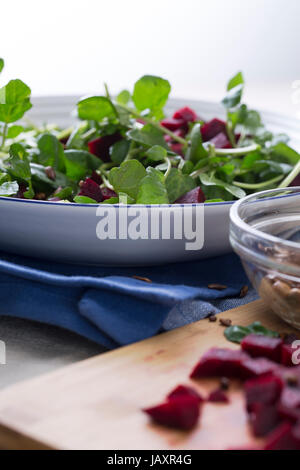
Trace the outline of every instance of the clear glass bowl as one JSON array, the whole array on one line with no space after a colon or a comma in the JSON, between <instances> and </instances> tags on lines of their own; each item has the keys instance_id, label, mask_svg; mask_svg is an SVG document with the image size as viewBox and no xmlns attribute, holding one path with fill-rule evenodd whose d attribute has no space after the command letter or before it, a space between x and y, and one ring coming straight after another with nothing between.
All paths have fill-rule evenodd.
<instances>
[{"instance_id":1,"label":"clear glass bowl","mask_svg":"<svg viewBox=\"0 0 300 470\"><path fill-rule=\"evenodd\" d=\"M284 189L268 190L248 196L236 202L232 207L230 213L230 241L234 250L240 257L249 278L262 299L276 314L295 328L300 329L300 187L293 187Z\"/></svg>"}]
</instances>

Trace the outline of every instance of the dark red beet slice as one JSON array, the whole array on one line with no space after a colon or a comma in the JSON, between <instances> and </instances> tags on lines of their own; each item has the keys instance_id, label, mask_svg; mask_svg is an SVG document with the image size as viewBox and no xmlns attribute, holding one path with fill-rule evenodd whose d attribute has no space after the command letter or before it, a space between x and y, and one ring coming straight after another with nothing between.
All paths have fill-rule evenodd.
<instances>
[{"instance_id":1,"label":"dark red beet slice","mask_svg":"<svg viewBox=\"0 0 300 470\"><path fill-rule=\"evenodd\" d=\"M224 132L222 132L218 134L213 138L209 141L217 148L221 148L219 149L226 148L224 149L232 148L232 146L227 136Z\"/></svg>"},{"instance_id":2,"label":"dark red beet slice","mask_svg":"<svg viewBox=\"0 0 300 470\"><path fill-rule=\"evenodd\" d=\"M200 412L199 402L197 398L189 396L179 396L157 406L142 410L146 413L156 422L162 425L185 430L190 430L195 426L198 420Z\"/></svg>"},{"instance_id":3,"label":"dark red beet slice","mask_svg":"<svg viewBox=\"0 0 300 470\"><path fill-rule=\"evenodd\" d=\"M170 147L172 151L178 155L184 156L182 155L184 155L183 149L183 145L181 143L175 142L177 143L173 143L169 144Z\"/></svg>"},{"instance_id":4,"label":"dark red beet slice","mask_svg":"<svg viewBox=\"0 0 300 470\"><path fill-rule=\"evenodd\" d=\"M185 126L186 124L186 122L182 119L166 118L161 121L161 125L171 131L175 131Z\"/></svg>"},{"instance_id":5,"label":"dark red beet slice","mask_svg":"<svg viewBox=\"0 0 300 470\"><path fill-rule=\"evenodd\" d=\"M280 403L277 405L277 409L280 416L282 418L285 420L288 420L294 423L300 421L300 409L296 409L284 406Z\"/></svg>"},{"instance_id":6,"label":"dark red beet slice","mask_svg":"<svg viewBox=\"0 0 300 470\"><path fill-rule=\"evenodd\" d=\"M297 447L297 451L298 450L300 449L300 422L299 422L292 428L291 435L292 433L292 437Z\"/></svg>"},{"instance_id":7,"label":"dark red beet slice","mask_svg":"<svg viewBox=\"0 0 300 470\"><path fill-rule=\"evenodd\" d=\"M102 196L103 196L103 200L105 200L109 199L113 197L117 197L117 194L112 190L108 188L104 187L105 188L101 188Z\"/></svg>"},{"instance_id":8,"label":"dark red beet slice","mask_svg":"<svg viewBox=\"0 0 300 470\"><path fill-rule=\"evenodd\" d=\"M15 197L18 198L24 199L25 198L24 194L27 190L27 186L23 183L19 183L19 189Z\"/></svg>"},{"instance_id":9,"label":"dark red beet slice","mask_svg":"<svg viewBox=\"0 0 300 470\"><path fill-rule=\"evenodd\" d=\"M294 387L285 386L282 392L280 399L280 403L283 407L295 409L300 408L300 389L298 389Z\"/></svg>"},{"instance_id":10,"label":"dark red beet slice","mask_svg":"<svg viewBox=\"0 0 300 470\"><path fill-rule=\"evenodd\" d=\"M103 181L101 175L100 175L95 171L93 171L91 177L89 177L99 185L102 184Z\"/></svg>"},{"instance_id":11,"label":"dark red beet slice","mask_svg":"<svg viewBox=\"0 0 300 470\"><path fill-rule=\"evenodd\" d=\"M278 426L269 436L266 444L263 450L297 450L297 444L294 439L292 435L292 425L288 422L284 422Z\"/></svg>"},{"instance_id":12,"label":"dark red beet slice","mask_svg":"<svg viewBox=\"0 0 300 470\"><path fill-rule=\"evenodd\" d=\"M300 173L290 184L289 186L291 187L300 186Z\"/></svg>"},{"instance_id":13,"label":"dark red beet slice","mask_svg":"<svg viewBox=\"0 0 300 470\"><path fill-rule=\"evenodd\" d=\"M197 121L198 117L195 111L188 107L184 107L179 109L173 114L173 118L176 119L181 119L186 122L185 123Z\"/></svg>"},{"instance_id":14,"label":"dark red beet slice","mask_svg":"<svg viewBox=\"0 0 300 470\"><path fill-rule=\"evenodd\" d=\"M267 375L259 377L247 381L244 386L246 399L246 406L248 411L252 411L253 405L257 403L261 403L267 405L272 405L276 403L280 396L281 392L283 388L283 381L278 377L271 375Z\"/></svg>"},{"instance_id":15,"label":"dark red beet slice","mask_svg":"<svg viewBox=\"0 0 300 470\"><path fill-rule=\"evenodd\" d=\"M173 132L176 136L184 138L186 134L186 130L181 128ZM167 135L165 135L164 138L167 143L171 143L175 144L178 143L174 141L171 136ZM181 145L180 143L179 145Z\"/></svg>"},{"instance_id":16,"label":"dark red beet slice","mask_svg":"<svg viewBox=\"0 0 300 470\"><path fill-rule=\"evenodd\" d=\"M210 377L217 376L235 377L240 378L241 374L242 363L248 360L249 356L241 350L234 350L218 348L212 348L205 353L193 370L190 376L192 378Z\"/></svg>"},{"instance_id":17,"label":"dark red beet slice","mask_svg":"<svg viewBox=\"0 0 300 470\"><path fill-rule=\"evenodd\" d=\"M243 339L241 343L242 349L247 352L250 356L255 357L264 357L272 360L276 362L280 362L282 340L279 338L273 338L261 335L251 334Z\"/></svg>"},{"instance_id":18,"label":"dark red beet slice","mask_svg":"<svg viewBox=\"0 0 300 470\"><path fill-rule=\"evenodd\" d=\"M266 435L270 432L279 424L280 420L280 416L275 406L273 405L268 405L261 403L257 403L252 406L252 410L250 416L249 422L253 433L256 437L261 437Z\"/></svg>"},{"instance_id":19,"label":"dark red beet slice","mask_svg":"<svg viewBox=\"0 0 300 470\"><path fill-rule=\"evenodd\" d=\"M245 379L249 378L262 376L273 372L277 372L280 366L272 361L268 359L264 358L260 358L254 359L250 358L242 363L240 374L241 374L240 378Z\"/></svg>"},{"instance_id":20,"label":"dark red beet slice","mask_svg":"<svg viewBox=\"0 0 300 470\"><path fill-rule=\"evenodd\" d=\"M282 344L281 349L281 364L282 364L289 367L294 366L292 359L293 353L298 350L294 348L293 348L291 344Z\"/></svg>"},{"instance_id":21,"label":"dark red beet slice","mask_svg":"<svg viewBox=\"0 0 300 470\"><path fill-rule=\"evenodd\" d=\"M176 204L180 204L199 203L203 203L205 200L205 196L201 188L197 187L182 196L173 203Z\"/></svg>"},{"instance_id":22,"label":"dark red beet slice","mask_svg":"<svg viewBox=\"0 0 300 470\"><path fill-rule=\"evenodd\" d=\"M183 385L179 385L166 396L169 400L184 396L189 396L197 399L199 403L203 402L204 400L202 396L195 390L191 387Z\"/></svg>"},{"instance_id":23,"label":"dark red beet slice","mask_svg":"<svg viewBox=\"0 0 300 470\"><path fill-rule=\"evenodd\" d=\"M207 401L211 402L220 403L229 403L230 400L229 399L225 392L219 388L218 388L210 392L210 393L207 399Z\"/></svg>"},{"instance_id":24,"label":"dark red beet slice","mask_svg":"<svg viewBox=\"0 0 300 470\"><path fill-rule=\"evenodd\" d=\"M88 141L88 146L89 152L98 157L103 161L105 162L109 162L110 160L109 148L111 146L122 138L120 134L117 132L118 133L97 138L89 142Z\"/></svg>"},{"instance_id":25,"label":"dark red beet slice","mask_svg":"<svg viewBox=\"0 0 300 470\"><path fill-rule=\"evenodd\" d=\"M98 184L90 178L87 178L81 185L80 191L78 194L79 196L83 196L91 198L100 203L103 199L102 193L100 188Z\"/></svg>"},{"instance_id":26,"label":"dark red beet slice","mask_svg":"<svg viewBox=\"0 0 300 470\"><path fill-rule=\"evenodd\" d=\"M219 134L221 133L225 133L226 135L226 124L224 121L217 119L212 119L212 120L206 123L201 126L201 133L203 141L204 142L209 141Z\"/></svg>"}]
</instances>

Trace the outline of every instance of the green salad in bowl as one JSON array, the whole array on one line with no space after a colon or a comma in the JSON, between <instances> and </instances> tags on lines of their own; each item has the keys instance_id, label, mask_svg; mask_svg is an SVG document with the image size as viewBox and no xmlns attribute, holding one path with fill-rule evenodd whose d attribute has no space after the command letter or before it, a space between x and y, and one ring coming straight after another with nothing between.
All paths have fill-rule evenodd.
<instances>
[{"instance_id":1,"label":"green salad in bowl","mask_svg":"<svg viewBox=\"0 0 300 470\"><path fill-rule=\"evenodd\" d=\"M132 92L124 89L114 98L105 84L103 95L81 98L76 107L78 120L74 126L64 129L52 124L37 127L26 119L26 113L31 107L31 89L20 80L12 80L0 89L0 196L33 200L77 203L84 204L176 204L232 201L261 190L300 184L300 154L288 145L289 137L284 134L275 135L266 128L259 113L243 104L244 79L242 73L238 73L230 80L222 103L226 111L226 120L216 118L206 121L188 106L179 108L172 116L165 116L164 111L171 89L170 83L166 79L146 74L135 83ZM5 64L1 58L0 72Z\"/></svg>"}]
</instances>

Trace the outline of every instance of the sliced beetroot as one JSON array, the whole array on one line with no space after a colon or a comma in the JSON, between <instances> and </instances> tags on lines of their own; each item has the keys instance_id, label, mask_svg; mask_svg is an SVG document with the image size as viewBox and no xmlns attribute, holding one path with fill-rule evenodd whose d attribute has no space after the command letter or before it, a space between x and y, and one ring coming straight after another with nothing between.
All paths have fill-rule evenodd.
<instances>
[{"instance_id":1,"label":"sliced beetroot","mask_svg":"<svg viewBox=\"0 0 300 470\"><path fill-rule=\"evenodd\" d=\"M104 187L105 188L101 188L102 196L103 196L103 200L105 200L109 199L113 197L117 197L117 194L112 190L108 188Z\"/></svg>"},{"instance_id":2,"label":"sliced beetroot","mask_svg":"<svg viewBox=\"0 0 300 470\"><path fill-rule=\"evenodd\" d=\"M161 121L161 125L167 129L171 131L175 131L185 126L186 124L186 122L182 119L166 118Z\"/></svg>"},{"instance_id":3,"label":"sliced beetroot","mask_svg":"<svg viewBox=\"0 0 300 470\"><path fill-rule=\"evenodd\" d=\"M241 374L242 363L248 360L249 356L241 350L234 350L219 348L212 348L206 352L198 363L194 368L190 376L192 378L211 377L215 376L224 377L235 377L239 378Z\"/></svg>"},{"instance_id":4,"label":"sliced beetroot","mask_svg":"<svg viewBox=\"0 0 300 470\"><path fill-rule=\"evenodd\" d=\"M212 119L212 120L206 123L201 126L201 133L203 141L204 142L209 141L219 134L221 133L225 133L226 135L226 124L224 121L217 119Z\"/></svg>"},{"instance_id":5,"label":"sliced beetroot","mask_svg":"<svg viewBox=\"0 0 300 470\"><path fill-rule=\"evenodd\" d=\"M256 403L260 403L266 405L274 405L278 400L282 391L283 387L283 381L278 377L271 375L263 376L251 379L245 382L244 386L246 401L246 406L248 411L252 411L253 407Z\"/></svg>"},{"instance_id":6,"label":"sliced beetroot","mask_svg":"<svg viewBox=\"0 0 300 470\"><path fill-rule=\"evenodd\" d=\"M222 132L218 134L213 138L210 141L216 148L225 149L233 148L227 136L224 132Z\"/></svg>"},{"instance_id":7,"label":"sliced beetroot","mask_svg":"<svg viewBox=\"0 0 300 470\"><path fill-rule=\"evenodd\" d=\"M170 400L175 399L179 397L186 396L192 397L197 399L199 403L200 403L204 401L203 397L194 389L191 387L183 385L179 385L166 396Z\"/></svg>"},{"instance_id":8,"label":"sliced beetroot","mask_svg":"<svg viewBox=\"0 0 300 470\"><path fill-rule=\"evenodd\" d=\"M17 198L23 199L25 198L24 194L27 190L27 186L23 183L18 183L19 187L19 189L16 195L14 196Z\"/></svg>"},{"instance_id":9,"label":"sliced beetroot","mask_svg":"<svg viewBox=\"0 0 300 470\"><path fill-rule=\"evenodd\" d=\"M268 405L261 403L255 403L252 407L251 413L249 417L249 422L254 436L258 437L262 437L266 435L276 428L280 421L280 416L275 406L273 405Z\"/></svg>"},{"instance_id":10,"label":"sliced beetroot","mask_svg":"<svg viewBox=\"0 0 300 470\"><path fill-rule=\"evenodd\" d=\"M149 408L142 410L146 413L157 423L166 426L179 429L188 430L192 429L196 424L198 420L200 412L199 402L197 398L190 396L179 396L164 403L154 407Z\"/></svg>"},{"instance_id":11,"label":"sliced beetroot","mask_svg":"<svg viewBox=\"0 0 300 470\"><path fill-rule=\"evenodd\" d=\"M209 402L222 403L229 403L230 400L225 392L219 388L218 388L214 390L208 395L207 401Z\"/></svg>"},{"instance_id":12,"label":"sliced beetroot","mask_svg":"<svg viewBox=\"0 0 300 470\"><path fill-rule=\"evenodd\" d=\"M93 171L91 177L89 177L99 185L102 184L103 181L101 175L99 174L95 171Z\"/></svg>"},{"instance_id":13,"label":"sliced beetroot","mask_svg":"<svg viewBox=\"0 0 300 470\"><path fill-rule=\"evenodd\" d=\"M173 132L176 136L184 138L186 134L186 129L181 128ZM164 138L167 143L175 144L178 143L174 141L171 136L167 135L165 135ZM179 145L181 145L180 143Z\"/></svg>"},{"instance_id":14,"label":"sliced beetroot","mask_svg":"<svg viewBox=\"0 0 300 470\"><path fill-rule=\"evenodd\" d=\"M295 423L299 421L300 421L300 409L291 408L283 405L280 403L277 404L277 409L279 414L282 419L291 421L291 422Z\"/></svg>"},{"instance_id":15,"label":"sliced beetroot","mask_svg":"<svg viewBox=\"0 0 300 470\"><path fill-rule=\"evenodd\" d=\"M264 358L258 358L256 359L250 358L242 362L240 373L240 378L244 379L248 379L253 377L257 377L272 373L276 373L280 366L272 361L268 359Z\"/></svg>"},{"instance_id":16,"label":"sliced beetroot","mask_svg":"<svg viewBox=\"0 0 300 470\"><path fill-rule=\"evenodd\" d=\"M94 181L90 178L86 178L86 180L82 183L80 187L80 191L78 194L79 196L83 196L91 198L100 203L103 199L102 192L99 185Z\"/></svg>"},{"instance_id":17,"label":"sliced beetroot","mask_svg":"<svg viewBox=\"0 0 300 470\"><path fill-rule=\"evenodd\" d=\"M90 153L98 157L103 161L105 162L109 162L110 160L110 155L109 150L111 146L122 138L120 134L118 132L111 135L103 136L95 139L89 142L88 143L88 148Z\"/></svg>"},{"instance_id":18,"label":"sliced beetroot","mask_svg":"<svg viewBox=\"0 0 300 470\"><path fill-rule=\"evenodd\" d=\"M300 173L290 184L289 186L291 187L300 186Z\"/></svg>"},{"instance_id":19,"label":"sliced beetroot","mask_svg":"<svg viewBox=\"0 0 300 470\"><path fill-rule=\"evenodd\" d=\"M184 155L183 146L181 143L177 142L175 143L173 143L169 144L171 150L178 155L184 156L182 155Z\"/></svg>"},{"instance_id":20,"label":"sliced beetroot","mask_svg":"<svg viewBox=\"0 0 300 470\"><path fill-rule=\"evenodd\" d=\"M262 357L267 358L276 362L280 362L281 350L282 340L279 338L275 338L269 337L262 335L251 334L242 339L241 345L242 349L247 352L250 356L255 357Z\"/></svg>"},{"instance_id":21,"label":"sliced beetroot","mask_svg":"<svg viewBox=\"0 0 300 470\"><path fill-rule=\"evenodd\" d=\"M180 119L184 121L185 123L197 121L198 117L195 111L190 108L186 106L186 107L181 108L174 112L173 117L175 119Z\"/></svg>"},{"instance_id":22,"label":"sliced beetroot","mask_svg":"<svg viewBox=\"0 0 300 470\"><path fill-rule=\"evenodd\" d=\"M291 344L282 344L281 347L281 361L280 359L281 364L282 364L288 367L291 367L295 365L292 360L292 357L296 350L297 349L293 348Z\"/></svg>"},{"instance_id":23,"label":"sliced beetroot","mask_svg":"<svg viewBox=\"0 0 300 470\"><path fill-rule=\"evenodd\" d=\"M300 389L293 387L285 386L282 392L280 399L280 405L287 408L298 409L300 408Z\"/></svg>"},{"instance_id":24,"label":"sliced beetroot","mask_svg":"<svg viewBox=\"0 0 300 470\"><path fill-rule=\"evenodd\" d=\"M198 203L203 203L205 200L205 196L201 188L202 187L197 187L182 196L173 203L177 204L181 204Z\"/></svg>"},{"instance_id":25,"label":"sliced beetroot","mask_svg":"<svg viewBox=\"0 0 300 470\"><path fill-rule=\"evenodd\" d=\"M267 442L263 450L297 450L297 444L294 439L292 435L292 425L288 422L284 422L278 426L268 437Z\"/></svg>"}]
</instances>

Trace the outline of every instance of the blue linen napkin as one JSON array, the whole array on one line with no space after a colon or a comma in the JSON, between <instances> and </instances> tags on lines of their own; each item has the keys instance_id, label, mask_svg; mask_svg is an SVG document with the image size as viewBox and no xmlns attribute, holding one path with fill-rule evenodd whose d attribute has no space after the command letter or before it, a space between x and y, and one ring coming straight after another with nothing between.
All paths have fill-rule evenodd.
<instances>
[{"instance_id":1,"label":"blue linen napkin","mask_svg":"<svg viewBox=\"0 0 300 470\"><path fill-rule=\"evenodd\" d=\"M243 285L248 284L247 277L237 256L232 254L206 260L155 267L100 267L71 265L0 253L0 314L33 320L58 326L77 333L108 348L112 348L148 338L161 331L171 329L238 305L254 299L255 295L252 290L245 299L239 299L239 292ZM227 288L221 291L210 289L206 286L211 283L225 284ZM150 278L153 283L146 283L131 276L141 276Z\"/></svg>"}]
</instances>

